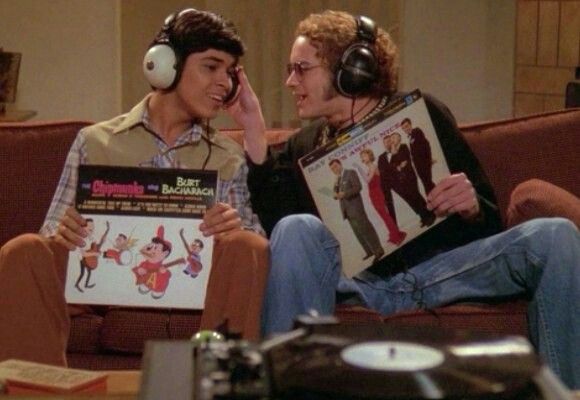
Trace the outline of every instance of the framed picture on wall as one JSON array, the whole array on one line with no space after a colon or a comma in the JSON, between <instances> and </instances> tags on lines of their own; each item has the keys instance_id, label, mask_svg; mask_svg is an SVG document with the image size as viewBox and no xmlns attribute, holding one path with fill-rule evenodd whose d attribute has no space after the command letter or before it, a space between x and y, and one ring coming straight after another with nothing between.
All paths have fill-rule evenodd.
<instances>
[{"instance_id":1,"label":"framed picture on wall","mask_svg":"<svg viewBox=\"0 0 580 400\"><path fill-rule=\"evenodd\" d=\"M0 103L11 103L15 102L16 98L17 85L21 59L21 53L6 52L0 51Z\"/></svg>"}]
</instances>

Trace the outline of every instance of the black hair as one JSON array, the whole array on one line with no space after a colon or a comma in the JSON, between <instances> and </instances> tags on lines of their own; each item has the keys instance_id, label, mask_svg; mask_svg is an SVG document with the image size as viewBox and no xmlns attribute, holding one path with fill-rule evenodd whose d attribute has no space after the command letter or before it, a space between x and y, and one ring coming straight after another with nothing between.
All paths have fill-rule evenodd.
<instances>
[{"instance_id":1,"label":"black hair","mask_svg":"<svg viewBox=\"0 0 580 400\"><path fill-rule=\"evenodd\" d=\"M164 252L168 251L168 255L170 254L172 249L168 243L168 242L158 237L154 237L151 241L154 243L163 245L162 246L163 253Z\"/></svg>"},{"instance_id":2,"label":"black hair","mask_svg":"<svg viewBox=\"0 0 580 400\"><path fill-rule=\"evenodd\" d=\"M165 26L157 35L151 45L157 43L161 38L166 37L170 42L175 50L184 59L192 53L203 52L210 49L214 49L226 52L237 58L241 57L244 53L245 49L241 39L233 23L219 15L208 11L204 11L190 9L180 12L170 24L169 26Z\"/></svg>"}]
</instances>

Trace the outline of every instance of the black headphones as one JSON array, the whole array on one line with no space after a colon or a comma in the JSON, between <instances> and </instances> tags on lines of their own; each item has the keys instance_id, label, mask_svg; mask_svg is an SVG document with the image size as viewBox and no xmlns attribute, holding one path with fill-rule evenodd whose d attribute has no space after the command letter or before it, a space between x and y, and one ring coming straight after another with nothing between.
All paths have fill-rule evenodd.
<instances>
[{"instance_id":1,"label":"black headphones","mask_svg":"<svg viewBox=\"0 0 580 400\"><path fill-rule=\"evenodd\" d=\"M183 15L190 12L199 12L197 9L189 8L174 13L170 15L165 19L164 24L156 38L146 53L143 62L143 71L148 82L154 89L170 90L174 89L180 79L185 60L189 54L182 54L179 50L171 41L171 35L177 20ZM224 99L225 104L232 102L237 94L239 83L236 71L230 73L231 89Z\"/></svg>"},{"instance_id":2,"label":"black headphones","mask_svg":"<svg viewBox=\"0 0 580 400\"><path fill-rule=\"evenodd\" d=\"M368 91L373 83L378 79L378 63L372 47L376 40L377 32L377 28L375 22L371 19L365 16L357 16L356 21L357 29L355 41L344 51L335 69L335 73L334 86L341 95L348 97L355 97Z\"/></svg>"}]
</instances>

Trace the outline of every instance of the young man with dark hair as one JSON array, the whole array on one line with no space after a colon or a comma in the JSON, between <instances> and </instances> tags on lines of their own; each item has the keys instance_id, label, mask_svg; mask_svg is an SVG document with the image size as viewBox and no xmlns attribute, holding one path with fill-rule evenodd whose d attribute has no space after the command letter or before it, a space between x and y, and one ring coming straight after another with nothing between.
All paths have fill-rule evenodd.
<instances>
[{"instance_id":1,"label":"young man with dark hair","mask_svg":"<svg viewBox=\"0 0 580 400\"><path fill-rule=\"evenodd\" d=\"M17 358L63 365L70 323L63 291L67 253L85 244L87 238L86 221L74 208L79 164L98 164L163 168L210 169L219 171L217 202L204 216L200 229L203 236L215 238L213 261L201 325L206 329L214 329L227 320L230 329L251 340L259 337L259 318L268 265L268 246L261 226L251 207L247 185L247 168L244 151L237 143L209 127L209 123L225 106L232 119L244 129L246 137L252 139L245 151L258 162L266 147L264 136L265 125L259 102L238 62L245 51L241 40L230 22L210 12L187 9L169 16L144 58L144 73L154 90L128 113L83 129L79 133L71 148L57 189L40 235L27 234L9 241L0 251L0 359ZM239 80L238 94L232 84Z\"/></svg>"},{"instance_id":2,"label":"young man with dark hair","mask_svg":"<svg viewBox=\"0 0 580 400\"><path fill-rule=\"evenodd\" d=\"M389 35L366 18L356 18L344 12L327 11L311 15L299 23L290 56L289 75L286 84L294 94L299 118L316 120L293 136L282 152L270 150L266 163L251 166L250 189L263 194L270 176L281 171L295 171L284 183L295 189L296 197L269 206L290 205L284 210L268 210L285 216L274 226L270 239L271 264L263 313L263 330L266 334L290 330L295 316L314 310L324 315L333 314L337 301L363 305L384 314L420 308L432 308L461 301L485 301L520 296L530 298L529 315L531 339L554 372L571 388L580 388L580 370L577 364L580 359L580 314L577 309L580 299L580 239L577 228L568 220L558 218L533 220L503 232L492 190L475 157L462 137L449 110L433 97L425 95L426 104L451 173L436 184L427 197L427 207L438 216L448 216L447 219L352 279L342 276L338 242L322 223L297 165L297 160L326 141L381 110L388 103L403 95L396 92L397 50Z\"/></svg>"}]
</instances>

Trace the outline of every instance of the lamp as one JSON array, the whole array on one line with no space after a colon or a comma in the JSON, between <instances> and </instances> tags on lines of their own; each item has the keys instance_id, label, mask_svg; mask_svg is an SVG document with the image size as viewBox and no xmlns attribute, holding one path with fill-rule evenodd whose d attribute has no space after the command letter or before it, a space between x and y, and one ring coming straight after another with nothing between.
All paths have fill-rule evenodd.
<instances>
[{"instance_id":1,"label":"lamp","mask_svg":"<svg viewBox=\"0 0 580 400\"><path fill-rule=\"evenodd\" d=\"M5 103L14 103L16 100L16 94L21 57L21 53L5 52L4 53L0 47L0 114L5 114Z\"/></svg>"}]
</instances>

